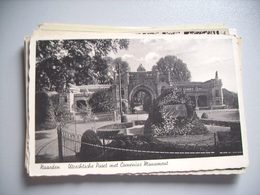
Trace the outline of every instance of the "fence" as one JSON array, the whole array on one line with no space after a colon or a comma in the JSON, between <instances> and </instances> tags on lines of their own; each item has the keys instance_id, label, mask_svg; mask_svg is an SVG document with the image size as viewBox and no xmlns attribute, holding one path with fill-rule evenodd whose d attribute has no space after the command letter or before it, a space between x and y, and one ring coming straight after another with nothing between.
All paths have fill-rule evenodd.
<instances>
[{"instance_id":1,"label":"fence","mask_svg":"<svg viewBox=\"0 0 260 195\"><path fill-rule=\"evenodd\" d=\"M99 150L103 155L103 160L108 160L108 154L115 153L119 154L125 158L127 158L127 155L137 158L138 159L127 159L130 160L135 160L149 158L153 157L154 159L165 158L174 157L172 158L181 157L189 157L210 156L214 156L223 154L224 155L232 155L241 154L243 151L235 151L231 152L227 151L219 151L219 142L217 133L214 134L214 144L212 145L180 144L174 146L176 146L175 150L179 151L169 151L160 149L156 150L151 149L150 147L146 148L138 147L134 145L130 148L124 147L113 147L106 144L105 139L113 140L113 136L106 136L102 134L98 133L97 134L100 139L104 139L102 145L94 144L81 141L81 135L76 134L63 131L59 125L58 130L58 140L59 158L61 162L66 161L63 157L74 156L74 159L80 151L81 146L84 145L88 147L90 151L93 149ZM114 159L111 160L117 160L116 158ZM103 128L103 132L105 132Z\"/></svg>"},{"instance_id":2,"label":"fence","mask_svg":"<svg viewBox=\"0 0 260 195\"><path fill-rule=\"evenodd\" d=\"M58 126L57 130L58 138L58 145L59 159L61 162L64 161L64 157L67 156L74 156L78 153L79 153L81 145L80 143L81 141L81 135L76 134L65 131L63 131L61 126Z\"/></svg>"}]
</instances>

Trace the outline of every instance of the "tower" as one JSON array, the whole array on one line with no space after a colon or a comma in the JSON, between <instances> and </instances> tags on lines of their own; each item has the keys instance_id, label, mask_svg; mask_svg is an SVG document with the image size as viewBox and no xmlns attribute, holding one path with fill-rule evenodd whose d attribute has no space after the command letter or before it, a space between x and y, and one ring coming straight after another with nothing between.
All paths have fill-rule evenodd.
<instances>
[{"instance_id":1,"label":"tower","mask_svg":"<svg viewBox=\"0 0 260 195\"><path fill-rule=\"evenodd\" d=\"M221 79L219 79L218 75L218 71L216 71L215 74L215 79L213 79L212 98L213 102L212 103L214 107L218 107L223 106L223 98L222 87L222 83Z\"/></svg>"},{"instance_id":2,"label":"tower","mask_svg":"<svg viewBox=\"0 0 260 195\"><path fill-rule=\"evenodd\" d=\"M141 63L137 69L137 72L145 72L146 70L142 64Z\"/></svg>"}]
</instances>

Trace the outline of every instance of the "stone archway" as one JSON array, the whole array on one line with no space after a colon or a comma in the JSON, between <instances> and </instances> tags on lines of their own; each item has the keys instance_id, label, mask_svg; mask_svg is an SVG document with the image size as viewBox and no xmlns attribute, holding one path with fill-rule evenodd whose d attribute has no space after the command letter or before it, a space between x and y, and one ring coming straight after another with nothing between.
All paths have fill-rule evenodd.
<instances>
[{"instance_id":1,"label":"stone archway","mask_svg":"<svg viewBox=\"0 0 260 195\"><path fill-rule=\"evenodd\" d=\"M130 91L129 96L129 102L131 107L134 103L134 99L135 95L139 93L140 92L144 92L150 96L151 104L156 97L156 94L154 90L150 87L146 85L139 85L135 87Z\"/></svg>"}]
</instances>

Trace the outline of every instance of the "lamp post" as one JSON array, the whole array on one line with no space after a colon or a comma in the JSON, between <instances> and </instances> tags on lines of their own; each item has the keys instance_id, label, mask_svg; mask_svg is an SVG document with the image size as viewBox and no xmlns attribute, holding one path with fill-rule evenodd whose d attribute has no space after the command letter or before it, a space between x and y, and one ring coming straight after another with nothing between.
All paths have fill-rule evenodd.
<instances>
[{"instance_id":1,"label":"lamp post","mask_svg":"<svg viewBox=\"0 0 260 195\"><path fill-rule=\"evenodd\" d=\"M119 102L120 100L119 109L121 121L121 124L123 122L123 118L122 105L121 89L121 74L120 63L116 64L119 66L117 66L118 70L119 84Z\"/></svg>"}]
</instances>

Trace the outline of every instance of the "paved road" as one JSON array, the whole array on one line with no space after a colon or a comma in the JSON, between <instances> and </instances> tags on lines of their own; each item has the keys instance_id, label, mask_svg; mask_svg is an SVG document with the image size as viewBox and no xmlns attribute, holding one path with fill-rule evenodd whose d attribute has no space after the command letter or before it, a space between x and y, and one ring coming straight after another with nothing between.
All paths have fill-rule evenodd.
<instances>
[{"instance_id":1,"label":"paved road","mask_svg":"<svg viewBox=\"0 0 260 195\"><path fill-rule=\"evenodd\" d=\"M58 162L59 158L58 157L58 149L57 132L56 127L55 129L49 130L40 131L36 131L36 162L42 163L47 162ZM64 130L73 133L75 133L75 126L76 128L76 133L82 135L86 130L91 129L96 129L106 125L108 125L119 122L112 121L92 122L86 122L86 123L78 121L76 124L74 123L67 124L64 128ZM127 119L129 122L135 120L146 120L148 116L148 114L130 114L132 115L127 115ZM66 151L65 155L73 155L73 153L71 152Z\"/></svg>"},{"instance_id":2,"label":"paved road","mask_svg":"<svg viewBox=\"0 0 260 195\"><path fill-rule=\"evenodd\" d=\"M40 162L44 163L45 162L58 162L58 149L57 134L57 130L55 129L51 129L53 130L36 131L36 151L35 149L36 157L36 162L40 163Z\"/></svg>"}]
</instances>

